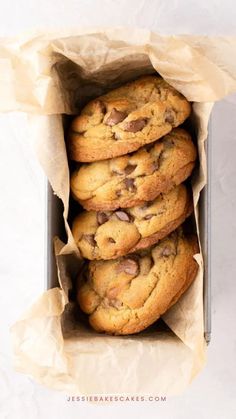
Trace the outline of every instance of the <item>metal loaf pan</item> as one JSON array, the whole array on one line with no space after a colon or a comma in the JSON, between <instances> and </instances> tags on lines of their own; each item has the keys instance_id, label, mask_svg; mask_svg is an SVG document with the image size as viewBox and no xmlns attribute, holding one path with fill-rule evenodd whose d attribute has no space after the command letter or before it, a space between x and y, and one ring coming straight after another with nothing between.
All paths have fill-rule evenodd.
<instances>
[{"instance_id":1,"label":"metal loaf pan","mask_svg":"<svg viewBox=\"0 0 236 419\"><path fill-rule=\"evenodd\" d=\"M209 344L211 337L211 277L210 264L211 260L210 237L210 223L211 183L211 154L210 150L211 140L211 134L210 123L207 141L205 143L205 148L207 160L207 184L201 192L199 204L199 210L200 238L204 262L204 284L203 289L204 311L204 336L207 344ZM48 289L58 286L57 271L53 247L53 237L57 236L63 240L65 240L65 233L63 221L63 207L59 198L53 194L52 188L47 181L45 185L46 197L46 218L45 241L45 258L46 262L45 271L45 288Z\"/></svg>"}]
</instances>

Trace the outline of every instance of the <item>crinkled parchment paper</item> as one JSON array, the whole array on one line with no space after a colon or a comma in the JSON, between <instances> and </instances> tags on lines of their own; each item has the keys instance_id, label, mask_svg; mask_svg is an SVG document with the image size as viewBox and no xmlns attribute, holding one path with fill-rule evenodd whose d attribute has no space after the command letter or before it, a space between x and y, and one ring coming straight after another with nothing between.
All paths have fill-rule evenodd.
<instances>
[{"instance_id":1,"label":"crinkled parchment paper","mask_svg":"<svg viewBox=\"0 0 236 419\"><path fill-rule=\"evenodd\" d=\"M79 267L78 254L67 222L69 195L69 174L61 114L76 114L87 100L138 76L156 71L194 103L193 116L198 145L200 162L198 172L194 175L193 185L195 212L198 227L198 201L200 192L206 181L206 162L204 148L209 118L213 102L236 90L236 64L235 59L236 39L180 36L164 37L141 29L117 29L69 31L58 34L40 34L22 37L16 40L0 40L0 111L15 110L28 112L32 136L38 158L55 192L63 200L65 225L69 241L65 246L59 239L55 240L60 287L47 290L26 313L11 328L14 350L14 363L16 369L33 377L39 382L55 389L76 393L174 394L181 393L205 364L206 348L203 335L203 267L201 254L195 256L199 264L199 270L196 280L184 295L163 317L171 331L160 331L154 327L135 336L117 337L102 335L87 329L73 315L74 305L68 302L68 290L71 285L70 273Z\"/></svg>"}]
</instances>

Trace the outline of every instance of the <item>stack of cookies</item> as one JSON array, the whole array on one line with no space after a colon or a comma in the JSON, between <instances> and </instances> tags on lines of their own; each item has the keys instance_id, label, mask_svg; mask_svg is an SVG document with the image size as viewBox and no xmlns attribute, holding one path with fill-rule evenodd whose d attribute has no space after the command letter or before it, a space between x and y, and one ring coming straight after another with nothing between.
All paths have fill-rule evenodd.
<instances>
[{"instance_id":1,"label":"stack of cookies","mask_svg":"<svg viewBox=\"0 0 236 419\"><path fill-rule=\"evenodd\" d=\"M82 257L86 259L83 270L80 274L77 283L77 300L82 310L88 314L90 324L96 331L114 334L130 334L139 332L157 320L170 306L174 304L195 278L198 266L192 255L198 252L197 240L195 236L186 236L180 226L193 211L191 190L183 182L190 176L195 164L197 153L189 133L182 128L177 128L190 116L191 106L185 98L159 76L145 76L114 90L90 102L73 121L70 129L68 141L68 152L71 159L81 163L71 176L71 191L73 198L79 202L84 210L77 215L73 222L72 231L74 238Z\"/></svg>"}]
</instances>

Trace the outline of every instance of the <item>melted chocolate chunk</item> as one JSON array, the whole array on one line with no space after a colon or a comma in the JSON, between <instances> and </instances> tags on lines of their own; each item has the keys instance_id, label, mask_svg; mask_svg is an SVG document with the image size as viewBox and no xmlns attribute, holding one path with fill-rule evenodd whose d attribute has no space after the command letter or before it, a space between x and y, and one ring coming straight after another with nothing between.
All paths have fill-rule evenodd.
<instances>
[{"instance_id":1,"label":"melted chocolate chunk","mask_svg":"<svg viewBox=\"0 0 236 419\"><path fill-rule=\"evenodd\" d=\"M125 112L119 111L115 108L113 108L110 114L106 120L105 123L106 125L113 126L121 122L126 118L127 114Z\"/></svg>"},{"instance_id":2,"label":"melted chocolate chunk","mask_svg":"<svg viewBox=\"0 0 236 419\"><path fill-rule=\"evenodd\" d=\"M154 161L152 164L152 173L157 170L158 170L159 166L159 161Z\"/></svg>"},{"instance_id":3,"label":"melted chocolate chunk","mask_svg":"<svg viewBox=\"0 0 236 419\"><path fill-rule=\"evenodd\" d=\"M142 130L146 125L147 123L147 118L139 118L139 119L132 121L126 122L124 129L125 131L135 133Z\"/></svg>"},{"instance_id":4,"label":"melted chocolate chunk","mask_svg":"<svg viewBox=\"0 0 236 419\"><path fill-rule=\"evenodd\" d=\"M154 215L155 214L149 214L145 216L144 219L144 220L148 220L152 218Z\"/></svg>"},{"instance_id":5,"label":"melted chocolate chunk","mask_svg":"<svg viewBox=\"0 0 236 419\"><path fill-rule=\"evenodd\" d=\"M124 211L119 210L115 212L115 214L119 220L124 221L128 221L129 223L130 219L130 218L128 214Z\"/></svg>"},{"instance_id":6,"label":"melted chocolate chunk","mask_svg":"<svg viewBox=\"0 0 236 419\"><path fill-rule=\"evenodd\" d=\"M170 247L165 247L162 251L162 256L163 256L167 257L171 255L175 255L175 251Z\"/></svg>"},{"instance_id":7,"label":"melted chocolate chunk","mask_svg":"<svg viewBox=\"0 0 236 419\"><path fill-rule=\"evenodd\" d=\"M130 259L125 259L120 262L117 268L117 272L119 273L124 272L127 274L134 276L137 276L139 272L139 265L137 261L133 259L129 258Z\"/></svg>"},{"instance_id":8,"label":"melted chocolate chunk","mask_svg":"<svg viewBox=\"0 0 236 419\"><path fill-rule=\"evenodd\" d=\"M165 122L172 124L173 124L175 119L174 116L174 111L170 109L167 109L165 113Z\"/></svg>"},{"instance_id":9,"label":"melted chocolate chunk","mask_svg":"<svg viewBox=\"0 0 236 419\"><path fill-rule=\"evenodd\" d=\"M109 216L106 213L102 212L98 212L97 215L97 221L99 225L101 225L108 221L109 220Z\"/></svg>"},{"instance_id":10,"label":"melted chocolate chunk","mask_svg":"<svg viewBox=\"0 0 236 419\"><path fill-rule=\"evenodd\" d=\"M96 242L94 238L95 236L92 234L83 234L83 238L90 244L93 246L96 246Z\"/></svg>"},{"instance_id":11,"label":"melted chocolate chunk","mask_svg":"<svg viewBox=\"0 0 236 419\"><path fill-rule=\"evenodd\" d=\"M136 169L137 165L128 164L125 169L125 174L129 175L130 174Z\"/></svg>"},{"instance_id":12,"label":"melted chocolate chunk","mask_svg":"<svg viewBox=\"0 0 236 419\"><path fill-rule=\"evenodd\" d=\"M135 192L136 191L136 187L134 183L135 182L134 179L130 178L128 178L124 180L124 182L126 189L132 192Z\"/></svg>"}]
</instances>

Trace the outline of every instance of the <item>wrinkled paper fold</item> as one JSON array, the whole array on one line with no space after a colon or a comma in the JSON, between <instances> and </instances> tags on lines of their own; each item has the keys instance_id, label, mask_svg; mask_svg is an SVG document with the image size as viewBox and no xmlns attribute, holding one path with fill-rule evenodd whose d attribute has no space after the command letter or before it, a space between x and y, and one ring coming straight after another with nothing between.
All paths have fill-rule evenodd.
<instances>
[{"instance_id":1,"label":"wrinkled paper fold","mask_svg":"<svg viewBox=\"0 0 236 419\"><path fill-rule=\"evenodd\" d=\"M67 245L55 238L55 248L60 286L46 291L11 329L13 339L14 361L16 369L33 377L39 382L55 389L77 393L176 394L182 392L204 365L206 356L206 345L204 339L203 310L203 263L201 253L195 256L199 266L197 278L180 300L162 317L171 331L159 331L154 328L133 336L110 336L99 334L87 329L81 322L75 321L73 304L68 302L68 291L71 286L70 271L79 266L79 256L67 221L69 200L69 173L61 114L76 114L87 100L138 76L156 71L193 103L193 121L197 138L199 155L199 169L193 179L194 206L198 232L198 202L200 193L206 182L206 158L204 150L208 124L213 102L236 90L236 64L233 60L236 44L236 39L181 36L163 36L144 30L121 28L98 30L65 31L58 34L40 34L22 37L15 40L0 40L0 111L18 110L29 113L29 122L32 138L38 158L55 192L64 204L64 219L68 240Z\"/></svg>"}]
</instances>

